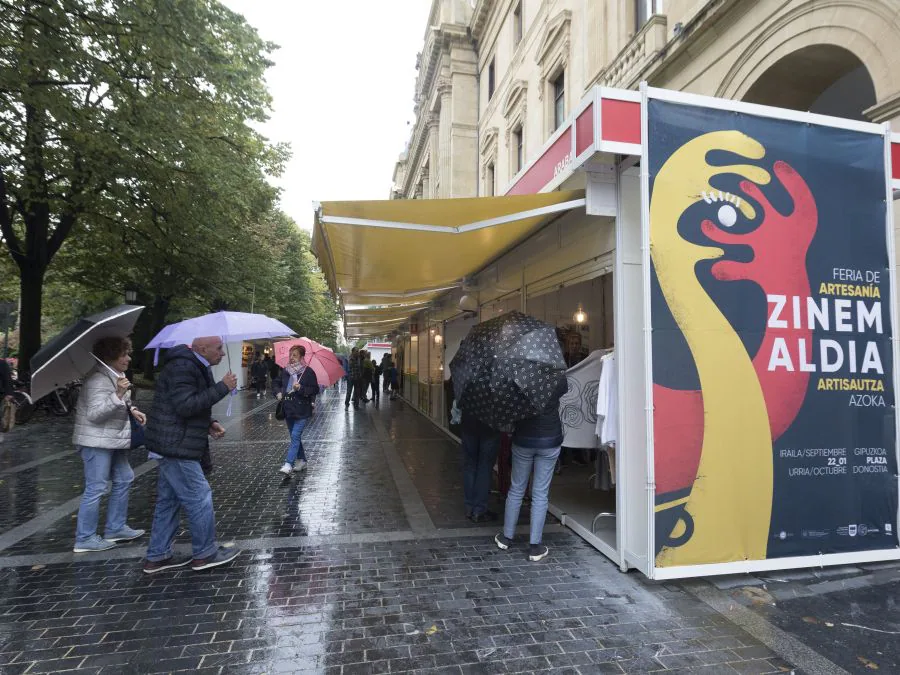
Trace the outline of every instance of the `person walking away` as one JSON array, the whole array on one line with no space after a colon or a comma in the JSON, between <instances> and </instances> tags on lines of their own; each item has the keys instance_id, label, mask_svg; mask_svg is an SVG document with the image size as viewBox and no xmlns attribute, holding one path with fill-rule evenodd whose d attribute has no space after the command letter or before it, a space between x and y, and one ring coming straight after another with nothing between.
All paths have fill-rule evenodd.
<instances>
[{"instance_id":1,"label":"person walking away","mask_svg":"<svg viewBox=\"0 0 900 675\"><path fill-rule=\"evenodd\" d=\"M352 395L353 405L356 410L359 406L360 390L362 383L362 375L359 349L354 347L351 352L348 362L348 383L345 401L345 409L349 407Z\"/></svg>"},{"instance_id":2,"label":"person walking away","mask_svg":"<svg viewBox=\"0 0 900 675\"><path fill-rule=\"evenodd\" d=\"M385 393L389 391L390 385L389 376L389 372L392 365L392 358L390 353L386 353L382 356L381 365L381 371L383 378L383 390Z\"/></svg>"},{"instance_id":3,"label":"person walking away","mask_svg":"<svg viewBox=\"0 0 900 675\"><path fill-rule=\"evenodd\" d=\"M264 379L263 397L267 396L268 387L266 386L267 382L267 379L271 379L272 392L275 392L275 379L271 377L272 357L268 354L266 354L263 359L264 372L263 381Z\"/></svg>"},{"instance_id":4,"label":"person walking away","mask_svg":"<svg viewBox=\"0 0 900 675\"><path fill-rule=\"evenodd\" d=\"M371 387L372 391L372 397L376 402L380 402L380 382L383 371L381 365L373 359L371 359L373 370Z\"/></svg>"},{"instance_id":5,"label":"person walking away","mask_svg":"<svg viewBox=\"0 0 900 675\"><path fill-rule=\"evenodd\" d=\"M559 399L567 393L568 383L563 380L552 396L547 408L540 414L520 421L515 424L512 440L512 457L511 484L506 499L503 531L495 536L495 543L501 550L506 550L513 544L515 531L523 499L529 479L534 471L531 494L530 543L528 558L534 562L541 560L549 554L549 548L542 544L542 534L548 508L549 489L563 438L562 426L559 416Z\"/></svg>"},{"instance_id":6,"label":"person walking away","mask_svg":"<svg viewBox=\"0 0 900 675\"><path fill-rule=\"evenodd\" d=\"M269 377L273 384L273 392L275 389L274 383L280 378L280 374L281 370L280 366L272 359L269 363Z\"/></svg>"},{"instance_id":7,"label":"person walking away","mask_svg":"<svg viewBox=\"0 0 900 675\"><path fill-rule=\"evenodd\" d=\"M390 385L391 391L390 396L390 400L397 400L399 393L399 370L395 362L391 361L390 372Z\"/></svg>"},{"instance_id":8,"label":"person walking away","mask_svg":"<svg viewBox=\"0 0 900 675\"><path fill-rule=\"evenodd\" d=\"M239 550L219 547L216 538L212 491L207 481L202 463L209 450L208 436L217 439L224 437L225 431L221 424L212 418L212 406L236 388L238 379L230 370L218 384L214 380L211 367L220 363L224 355L223 343L220 337L202 337L194 340L190 348L183 345L170 349L166 355L164 367L158 379L146 432L146 445L150 451L160 455L156 505L147 555L143 568L144 573L151 574L190 564L197 571L230 563L239 554ZM179 527L179 513L182 506L187 514L192 540L193 557L182 558L174 554L172 544Z\"/></svg>"},{"instance_id":9,"label":"person walking away","mask_svg":"<svg viewBox=\"0 0 900 675\"><path fill-rule=\"evenodd\" d=\"M77 517L74 552L79 553L108 550L115 547L117 543L135 540L145 534L144 529L133 529L126 524L130 492L134 477L128 456L131 444L131 416L141 425L146 423L145 415L131 405L129 390L132 384L124 375L131 360L131 343L128 338L108 337L96 340L91 351L102 363L91 370L84 381L76 414L73 442L83 461L85 486ZM97 534L100 512L100 502L111 479L112 484L108 504L104 537Z\"/></svg>"},{"instance_id":10,"label":"person walking away","mask_svg":"<svg viewBox=\"0 0 900 675\"><path fill-rule=\"evenodd\" d=\"M345 386L347 386L349 375L349 360L347 355L342 353L337 353L336 355L344 371L344 375L339 381L334 384L340 391L341 382L343 382Z\"/></svg>"},{"instance_id":11,"label":"person walking away","mask_svg":"<svg viewBox=\"0 0 900 675\"><path fill-rule=\"evenodd\" d=\"M466 517L476 523L497 520L497 514L487 509L488 500L493 470L500 444L500 432L489 427L469 412L463 411L461 422L461 447L463 454L463 482Z\"/></svg>"},{"instance_id":12,"label":"person walking away","mask_svg":"<svg viewBox=\"0 0 900 675\"><path fill-rule=\"evenodd\" d=\"M361 351L362 375L362 399L364 403L369 402L368 393L373 381L374 375L374 367L373 362L368 351Z\"/></svg>"},{"instance_id":13,"label":"person walking away","mask_svg":"<svg viewBox=\"0 0 900 675\"><path fill-rule=\"evenodd\" d=\"M12 379L12 372L9 363L4 359L0 358L0 395L5 406L13 405L13 401L14 385ZM0 444L4 441L5 434L0 430Z\"/></svg>"},{"instance_id":14,"label":"person walking away","mask_svg":"<svg viewBox=\"0 0 900 675\"><path fill-rule=\"evenodd\" d=\"M257 351L254 361L251 366L250 371L252 382L256 390L256 398L258 399L262 396L266 386L266 378L268 375L268 370L262 359L261 355Z\"/></svg>"},{"instance_id":15,"label":"person walking away","mask_svg":"<svg viewBox=\"0 0 900 675\"><path fill-rule=\"evenodd\" d=\"M301 438L303 430L312 416L314 400L320 390L314 370L303 363L305 349L301 344L290 348L288 365L282 372L282 376L277 388L277 398L284 401L285 420L290 434L290 442L284 464L279 471L288 476L293 472L306 470L307 460L303 447Z\"/></svg>"}]
</instances>

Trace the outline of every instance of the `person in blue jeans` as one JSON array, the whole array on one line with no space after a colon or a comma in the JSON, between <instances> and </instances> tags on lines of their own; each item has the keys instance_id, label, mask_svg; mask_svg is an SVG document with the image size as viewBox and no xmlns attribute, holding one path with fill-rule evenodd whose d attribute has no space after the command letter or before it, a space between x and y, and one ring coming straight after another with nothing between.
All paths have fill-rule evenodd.
<instances>
[{"instance_id":1,"label":"person in blue jeans","mask_svg":"<svg viewBox=\"0 0 900 675\"><path fill-rule=\"evenodd\" d=\"M123 337L100 338L93 346L92 352L98 363L85 379L76 413L73 441L84 463L85 488L78 513L74 552L79 553L108 550L120 542L132 541L144 535L146 530L130 528L126 523L130 490L134 477L128 455L131 444L131 427L129 415L142 425L146 420L144 414L131 405L129 391L131 384L124 374L131 362L131 341ZM98 533L101 499L105 492L108 479L112 482L108 505L105 529L102 538Z\"/></svg>"},{"instance_id":2,"label":"person in blue jeans","mask_svg":"<svg viewBox=\"0 0 900 675\"><path fill-rule=\"evenodd\" d=\"M475 523L496 520L497 515L487 508L493 468L497 457L500 445L500 432L490 428L469 412L463 412L461 422L461 445L463 453L463 481L466 516Z\"/></svg>"},{"instance_id":3,"label":"person in blue jeans","mask_svg":"<svg viewBox=\"0 0 900 675\"><path fill-rule=\"evenodd\" d=\"M563 432L559 414L559 399L567 392L567 383L564 379L555 391L547 408L539 415L522 420L515 424L512 440L512 458L511 483L506 499L503 531L495 536L495 544L502 550L508 549L514 542L515 529L528 482L533 472L531 499L529 560L537 563L549 554L549 548L542 544L542 534L548 508L549 489L563 438Z\"/></svg>"},{"instance_id":4,"label":"person in blue jeans","mask_svg":"<svg viewBox=\"0 0 900 675\"><path fill-rule=\"evenodd\" d=\"M194 340L190 348L182 344L167 351L164 367L157 380L153 405L150 411L146 432L146 444L151 453L160 457L156 505L143 573L152 574L190 564L193 570L198 571L230 563L241 553L238 549L217 546L212 492L205 474L212 470L208 438L222 439L226 430L212 417L212 406L235 390L238 380L230 370L219 383L214 381L211 367L220 363L224 355L222 339L218 337L201 337ZM181 507L187 514L192 541L193 556L182 557L174 553L173 542L179 527Z\"/></svg>"},{"instance_id":5,"label":"person in blue jeans","mask_svg":"<svg viewBox=\"0 0 900 675\"><path fill-rule=\"evenodd\" d=\"M290 442L285 460L279 472L287 476L296 471L304 471L307 466L307 459L303 449L301 437L304 429L312 415L313 400L320 392L316 375L313 370L303 363L305 356L305 348L301 345L296 345L289 350L289 364L283 369L276 396L279 400L283 400L285 419L290 435Z\"/></svg>"}]
</instances>

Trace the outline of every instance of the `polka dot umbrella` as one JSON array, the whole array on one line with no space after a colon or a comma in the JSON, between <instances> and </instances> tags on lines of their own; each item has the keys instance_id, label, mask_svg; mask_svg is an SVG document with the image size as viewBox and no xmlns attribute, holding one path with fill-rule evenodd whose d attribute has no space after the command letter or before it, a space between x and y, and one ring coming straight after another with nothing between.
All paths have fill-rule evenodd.
<instances>
[{"instance_id":1,"label":"polka dot umbrella","mask_svg":"<svg viewBox=\"0 0 900 675\"><path fill-rule=\"evenodd\" d=\"M533 416L558 405L558 399L566 390L565 361L553 326L518 312L513 311L474 326L461 344L450 365L457 404L463 412L471 414L492 428L509 431L516 421Z\"/></svg>"}]
</instances>

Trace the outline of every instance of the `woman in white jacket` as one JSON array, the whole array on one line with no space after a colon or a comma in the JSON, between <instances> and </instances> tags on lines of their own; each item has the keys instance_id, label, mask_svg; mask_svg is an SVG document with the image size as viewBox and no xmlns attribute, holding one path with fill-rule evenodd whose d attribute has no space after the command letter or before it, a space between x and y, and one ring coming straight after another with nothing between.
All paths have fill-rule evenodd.
<instances>
[{"instance_id":1,"label":"woman in white jacket","mask_svg":"<svg viewBox=\"0 0 900 675\"><path fill-rule=\"evenodd\" d=\"M78 514L74 553L101 551L115 547L117 542L134 540L142 536L146 530L130 528L126 523L130 488L134 478L128 455L131 443L130 413L141 426L146 423L145 415L130 405L130 383L124 375L131 360L131 341L127 338L108 337L99 339L94 345L93 353L103 364L98 363L85 380L77 408L73 442L82 457L84 465L85 487ZM112 481L104 536L100 537L97 532L101 499L108 480Z\"/></svg>"}]
</instances>

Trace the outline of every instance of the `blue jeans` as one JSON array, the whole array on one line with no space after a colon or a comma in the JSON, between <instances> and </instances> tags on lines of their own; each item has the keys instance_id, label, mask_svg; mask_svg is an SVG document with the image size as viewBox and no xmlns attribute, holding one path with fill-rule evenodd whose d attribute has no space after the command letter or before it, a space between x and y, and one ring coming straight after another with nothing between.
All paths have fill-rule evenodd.
<instances>
[{"instance_id":1,"label":"blue jeans","mask_svg":"<svg viewBox=\"0 0 900 675\"><path fill-rule=\"evenodd\" d=\"M107 480L112 480L112 490L109 497L105 533L111 535L121 530L126 524L130 490L134 478L134 474L129 462L127 449L120 450L99 448L79 447L84 466L85 488L78 513L76 533L76 544L83 543L97 532L101 498L105 492Z\"/></svg>"},{"instance_id":2,"label":"blue jeans","mask_svg":"<svg viewBox=\"0 0 900 675\"><path fill-rule=\"evenodd\" d=\"M483 514L487 509L487 505L493 468L499 451L500 443L500 433L487 434L468 431L464 429L461 434L461 442L463 454L463 476L464 498L467 513L473 515Z\"/></svg>"},{"instance_id":3,"label":"blue jeans","mask_svg":"<svg viewBox=\"0 0 900 675\"><path fill-rule=\"evenodd\" d=\"M301 437L302 433L310 418L303 418L301 419L287 419L286 422L290 436L290 443L285 462L292 465L298 458L304 461L307 459L302 445Z\"/></svg>"},{"instance_id":4,"label":"blue jeans","mask_svg":"<svg viewBox=\"0 0 900 675\"><path fill-rule=\"evenodd\" d=\"M532 496L530 526L530 544L540 544L548 506L549 487L553 476L556 461L559 455L560 447L546 448L524 448L512 445L512 458L511 482L506 501L504 523L504 535L512 540L518 519L522 502L533 467L534 477L532 484Z\"/></svg>"},{"instance_id":5,"label":"blue jeans","mask_svg":"<svg viewBox=\"0 0 900 675\"><path fill-rule=\"evenodd\" d=\"M147 556L148 561L161 561L169 558L174 554L172 544L180 524L180 507L184 507L191 531L193 555L195 559L207 558L215 554L218 549L215 532L215 518L211 490L198 461L165 457L159 461L159 472L156 504Z\"/></svg>"}]
</instances>

